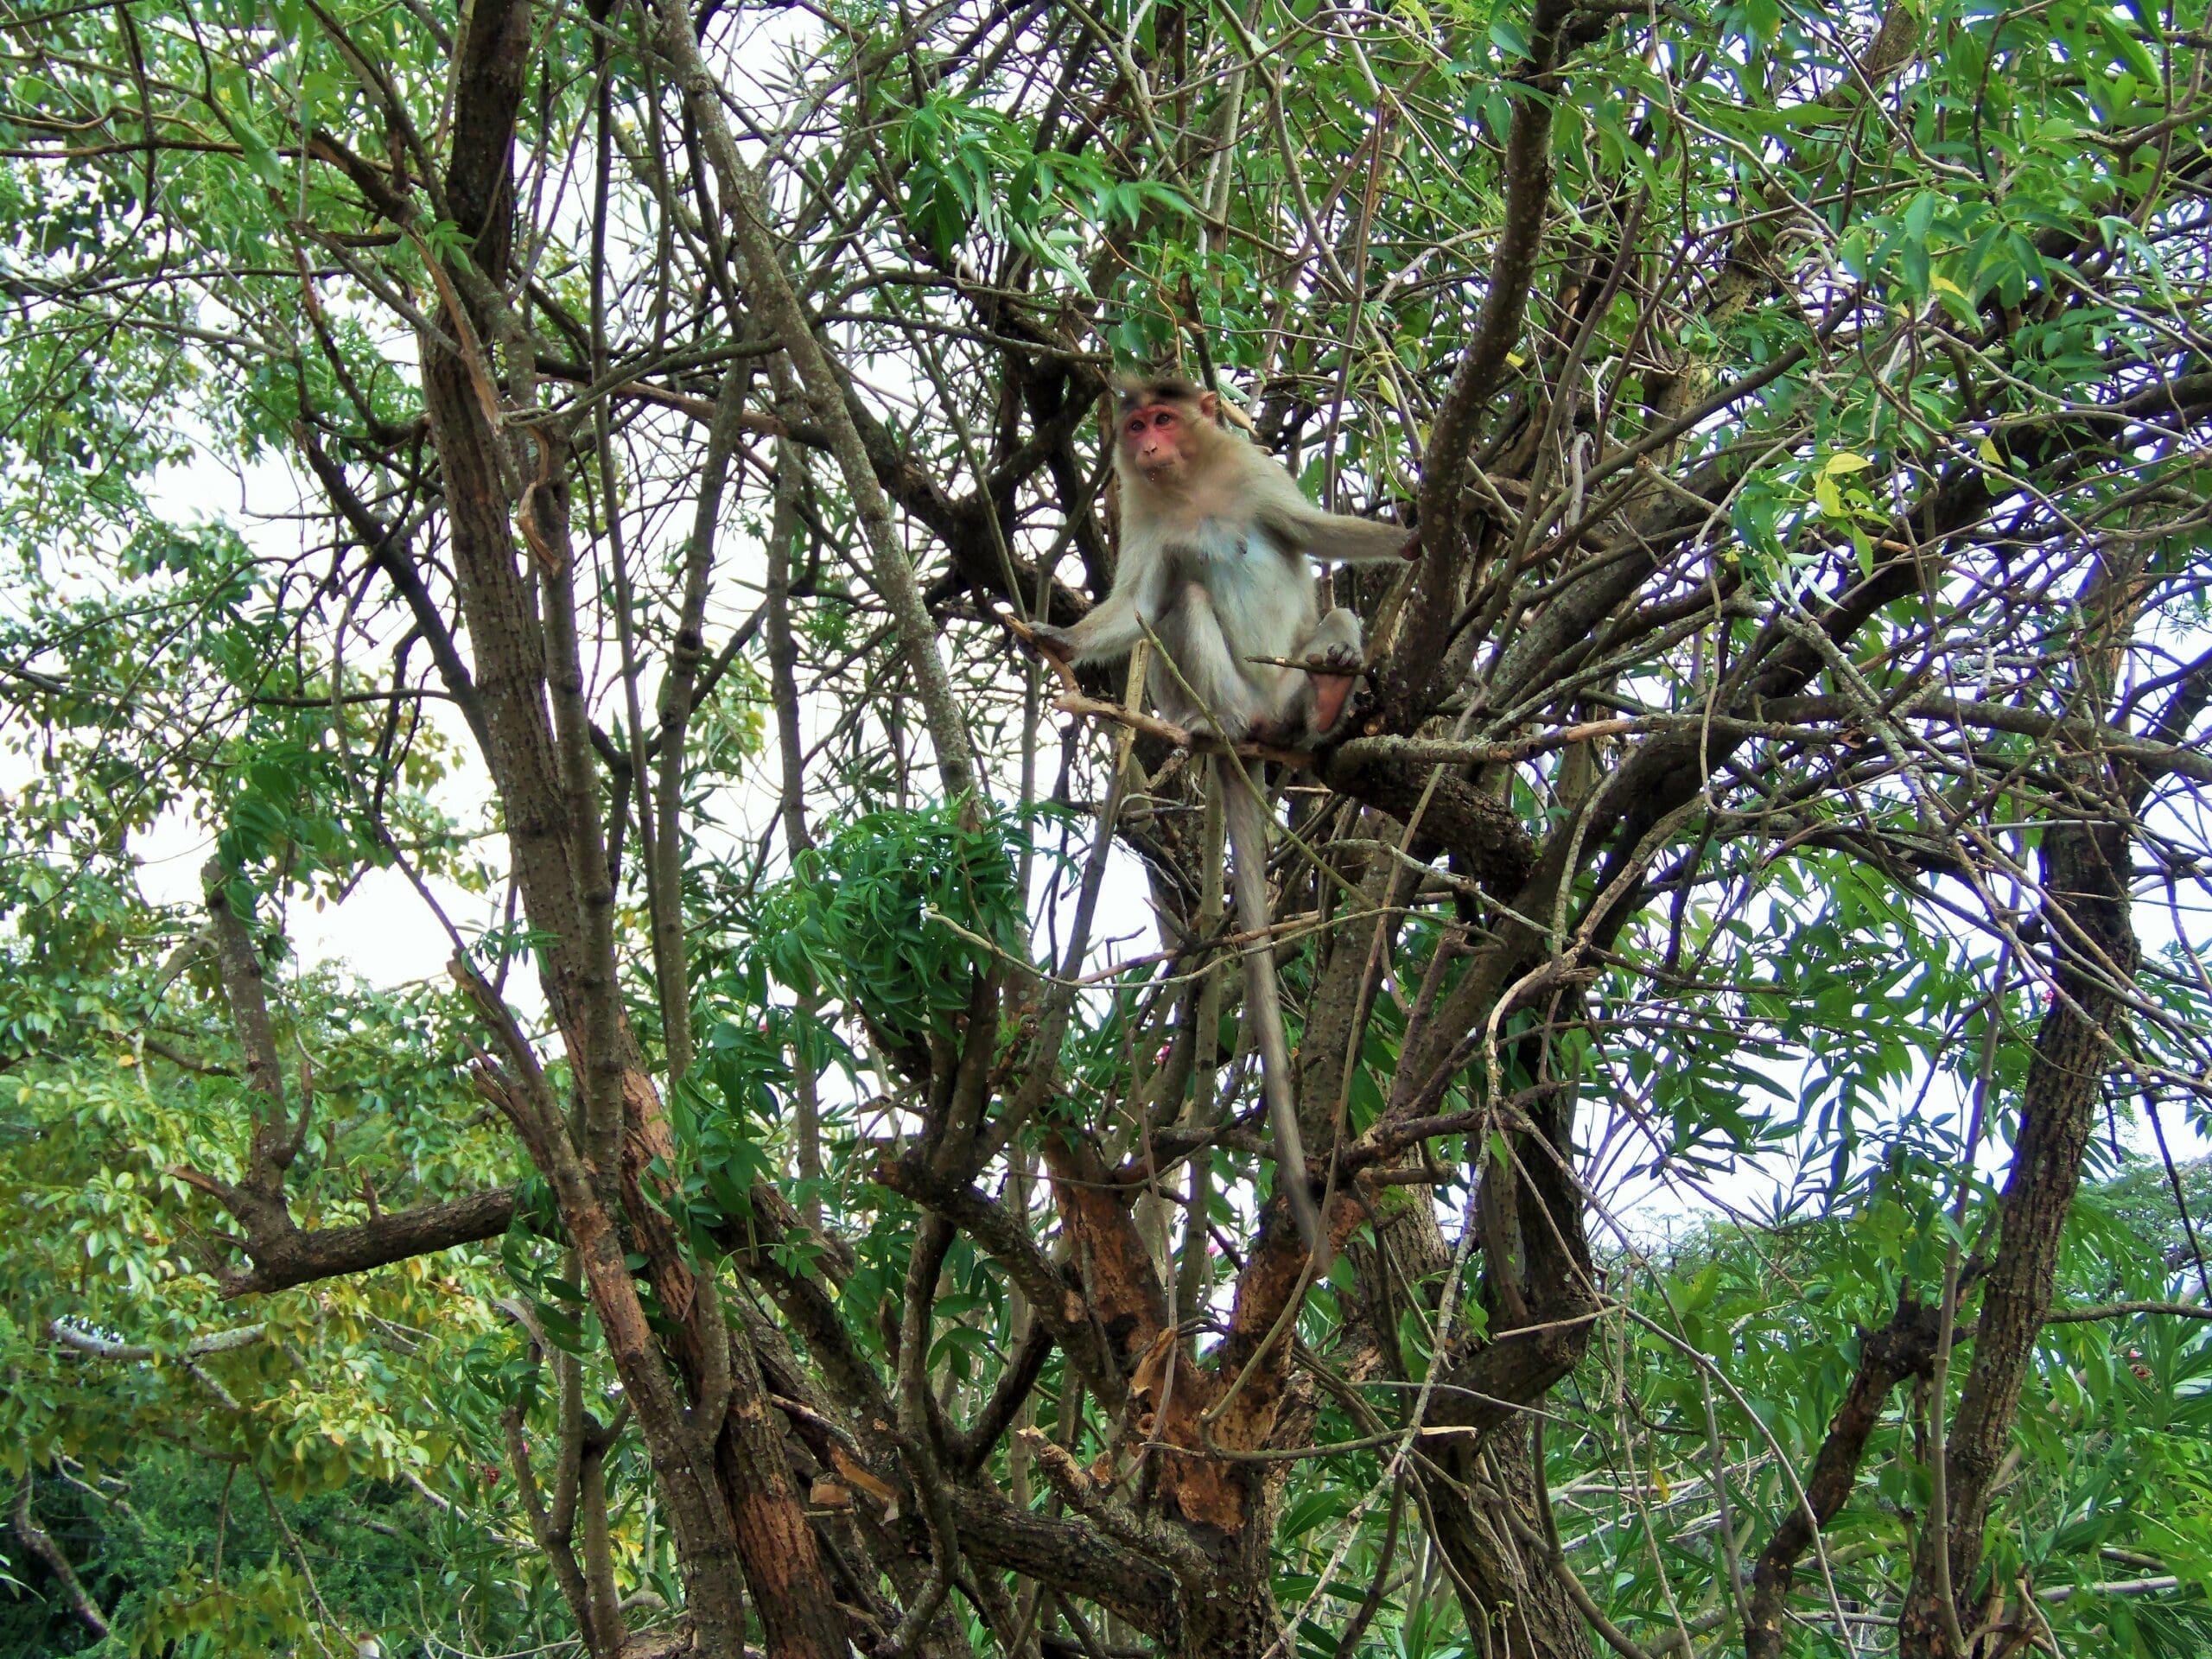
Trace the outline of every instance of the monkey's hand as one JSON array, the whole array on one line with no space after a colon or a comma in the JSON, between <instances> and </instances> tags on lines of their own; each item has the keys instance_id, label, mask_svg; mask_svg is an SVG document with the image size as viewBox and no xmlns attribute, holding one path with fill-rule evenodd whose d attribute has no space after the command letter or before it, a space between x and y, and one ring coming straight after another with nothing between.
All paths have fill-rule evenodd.
<instances>
[{"instance_id":1,"label":"monkey's hand","mask_svg":"<svg viewBox=\"0 0 2212 1659\"><path fill-rule=\"evenodd\" d=\"M1399 549L1399 556L1408 562L1417 560L1423 551L1421 530L1416 527L1408 531Z\"/></svg>"},{"instance_id":2,"label":"monkey's hand","mask_svg":"<svg viewBox=\"0 0 2212 1659\"><path fill-rule=\"evenodd\" d=\"M1069 631L1044 622L1026 622L1008 613L1001 613L1001 620L1011 632L1026 645L1058 664L1065 665L1071 662L1076 653L1076 648Z\"/></svg>"}]
</instances>

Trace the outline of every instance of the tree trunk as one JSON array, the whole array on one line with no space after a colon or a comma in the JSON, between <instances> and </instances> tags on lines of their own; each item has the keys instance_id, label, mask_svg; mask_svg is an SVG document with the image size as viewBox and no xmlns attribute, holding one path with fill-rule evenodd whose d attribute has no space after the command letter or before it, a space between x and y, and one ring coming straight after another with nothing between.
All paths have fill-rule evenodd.
<instances>
[{"instance_id":1,"label":"tree trunk","mask_svg":"<svg viewBox=\"0 0 2212 1659\"><path fill-rule=\"evenodd\" d=\"M1255 1580L1224 1574L1218 1580L1183 1600L1179 1659L1262 1659L1274 1649L1274 1659L1292 1659L1295 1650L1284 1632L1284 1623L1264 1573Z\"/></svg>"},{"instance_id":2,"label":"tree trunk","mask_svg":"<svg viewBox=\"0 0 2212 1659\"><path fill-rule=\"evenodd\" d=\"M1993 1482L2009 1444L2034 1345L2051 1303L2059 1245L2091 1135L2139 949L2129 922L2126 833L2119 824L2054 823L2044 831L2043 860L2046 925L2057 949L2055 996L2037 1033L2010 1173L1999 1203L1999 1245L1986 1276L1973 1358L1948 1444L1944 1465L1948 1526L1923 1528L1900 1622L1900 1653L1907 1659L1966 1659L1953 1632L1972 1632ZM1953 1612L1947 1618L1942 1598L1948 1581Z\"/></svg>"},{"instance_id":3,"label":"tree trunk","mask_svg":"<svg viewBox=\"0 0 2212 1659\"><path fill-rule=\"evenodd\" d=\"M1498 1659L1589 1659L1592 1649L1587 1625L1565 1591L1539 1540L1547 1531L1533 1465L1533 1435L1524 1419L1516 1417L1485 1437L1478 1451L1461 1443L1439 1460L1450 1481L1433 1473L1425 1480L1435 1537L1474 1637L1474 1649ZM1452 1490L1452 1482L1475 1497L1471 1503Z\"/></svg>"},{"instance_id":4,"label":"tree trunk","mask_svg":"<svg viewBox=\"0 0 2212 1659\"><path fill-rule=\"evenodd\" d=\"M1478 1650L1501 1659L1590 1659L1589 1630L1536 1540L1549 1536L1534 1467L1532 1434L1525 1416L1453 1391L1440 1391L1430 1405L1429 1421L1485 1427L1481 1440L1457 1439L1433 1448L1415 1468L1427 1519ZM1516 1339L1503 1315L1493 1313L1493 1341L1450 1361L1444 1380L1497 1397L1534 1404L1580 1360L1592 1325L1573 1316L1586 1311L1587 1263L1578 1198L1547 1145L1522 1136L1529 1149L1524 1197L1538 1197L1552 1216L1528 1212L1520 1230L1530 1321L1550 1327ZM1370 1338L1393 1345L1402 1285L1440 1286L1451 1255L1431 1206L1392 1193L1377 1204L1376 1245L1354 1250ZM1551 1143L1567 1146L1572 1097L1561 1095L1537 1109L1532 1121Z\"/></svg>"}]
</instances>

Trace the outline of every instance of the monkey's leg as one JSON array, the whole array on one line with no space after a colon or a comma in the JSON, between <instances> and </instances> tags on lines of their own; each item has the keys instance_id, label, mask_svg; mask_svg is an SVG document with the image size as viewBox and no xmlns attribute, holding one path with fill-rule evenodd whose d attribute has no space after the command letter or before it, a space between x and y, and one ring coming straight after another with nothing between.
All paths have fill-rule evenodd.
<instances>
[{"instance_id":1,"label":"monkey's leg","mask_svg":"<svg viewBox=\"0 0 2212 1659\"><path fill-rule=\"evenodd\" d=\"M1326 737L1342 720L1363 664L1361 628L1356 613L1339 607L1322 617L1312 637L1292 655L1317 664L1306 671L1304 684L1294 687L1297 706L1293 715L1302 714L1306 738Z\"/></svg>"},{"instance_id":2,"label":"monkey's leg","mask_svg":"<svg viewBox=\"0 0 2212 1659\"><path fill-rule=\"evenodd\" d=\"M1194 699L1198 707L1187 712L1185 721L1195 730L1211 730L1233 741L1243 738L1263 710L1251 682L1227 642L1210 594L1203 583L1194 581L1183 584L1159 622L1163 645L1189 690L1160 698L1163 704L1184 705Z\"/></svg>"},{"instance_id":3,"label":"monkey's leg","mask_svg":"<svg viewBox=\"0 0 2212 1659\"><path fill-rule=\"evenodd\" d=\"M1321 1223L1312 1197L1293 1091L1287 1043L1281 1016L1267 897L1268 812L1257 792L1260 768L1254 766L1249 787L1228 760L1221 759L1213 767L1214 785L1224 791L1224 816L1234 865L1235 914L1238 930L1247 937L1243 950L1247 1007L1262 1064L1263 1091L1276 1163L1278 1188L1286 1197L1308 1252L1319 1249Z\"/></svg>"}]
</instances>

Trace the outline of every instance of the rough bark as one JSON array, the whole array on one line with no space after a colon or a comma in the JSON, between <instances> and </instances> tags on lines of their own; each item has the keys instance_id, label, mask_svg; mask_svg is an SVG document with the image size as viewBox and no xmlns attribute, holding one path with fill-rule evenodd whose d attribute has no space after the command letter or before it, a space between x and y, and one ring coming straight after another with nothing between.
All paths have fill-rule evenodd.
<instances>
[{"instance_id":1,"label":"rough bark","mask_svg":"<svg viewBox=\"0 0 2212 1659\"><path fill-rule=\"evenodd\" d=\"M311 1107L310 1080L303 1071L296 1103L288 1094L266 996L264 969L245 920L231 910L225 869L212 862L202 871L209 933L235 1037L245 1056L252 1119L247 1167L237 1183L222 1181L194 1169L179 1169L177 1176L217 1199L238 1224L249 1269L213 1264L226 1297L270 1293L320 1279L354 1273L501 1235L512 1220L515 1199L512 1189L498 1188L385 1214L347 1226L302 1230L290 1216L285 1179L303 1141Z\"/></svg>"},{"instance_id":2,"label":"rough bark","mask_svg":"<svg viewBox=\"0 0 2212 1659\"><path fill-rule=\"evenodd\" d=\"M476 7L457 56L454 145L446 189L459 223L474 238L467 264L448 267L453 300L441 315L446 339L421 337L425 402L446 502L454 567L489 740L485 758L499 795L525 913L539 937L545 991L594 1125L620 1123L619 1148L585 1141L589 1164L577 1163L563 1117L544 1101L507 1102L534 1160L548 1174L656 1470L685 1568L695 1643L702 1655L735 1656L746 1629L737 1570L753 1592L774 1659L843 1659L845 1628L794 1489L780 1432L749 1347L723 1325L711 1286L701 1287L648 1188L671 1147L658 1093L620 1018L605 919L607 875L592 817L600 806L588 752L573 714L557 737L551 713L574 709L575 660L564 620L569 581L564 446L550 433L520 441L501 429L486 362L470 359L468 341L513 337L493 311L512 236L512 146L532 28L531 7L516 1ZM679 1324L672 1356L648 1327L623 1258L625 1223L643 1251L660 1306ZM541 613L517 555L518 539L530 544L546 607ZM672 1357L693 1396L688 1408L667 1379ZM505 364L514 385L529 385L531 363Z\"/></svg>"},{"instance_id":3,"label":"rough bark","mask_svg":"<svg viewBox=\"0 0 2212 1659\"><path fill-rule=\"evenodd\" d=\"M1940 1311L1906 1296L1886 1327L1861 1334L1859 1364L1804 1483L1806 1502L1792 1508L1778 1523L1754 1568L1745 1618L1746 1659L1778 1659L1786 1652L1784 1612L1798 1563L1851 1495L1867 1444L1893 1388L1907 1376L1925 1376L1932 1363L1940 1332Z\"/></svg>"},{"instance_id":4,"label":"rough bark","mask_svg":"<svg viewBox=\"0 0 2212 1659\"><path fill-rule=\"evenodd\" d=\"M1520 334L1544 232L1553 179L1551 145L1563 32L1572 9L1569 0L1538 0L1529 28L1529 52L1508 80L1516 95L1506 155L1504 215L1486 296L1475 329L1433 423L1420 500L1423 554L1400 648L1394 658L1382 695L1394 726L1408 729L1436 701L1452 619L1459 609L1470 550L1460 524L1460 498L1482 413L1497 391L1509 354Z\"/></svg>"},{"instance_id":5,"label":"rough bark","mask_svg":"<svg viewBox=\"0 0 2212 1659\"><path fill-rule=\"evenodd\" d=\"M1514 1166L1486 1166L1478 1209L1512 1220L1485 1236L1482 1296L1491 1314L1489 1337L1440 1362L1443 1383L1429 1412L1432 1421L1479 1427L1480 1438L1454 1439L1421 1471L1428 1509L1471 1630L1486 1630L1500 1659L1582 1659L1591 1651L1588 1629L1541 1548L1532 1542L1552 1531L1533 1459L1529 1421L1515 1406L1535 1406L1579 1363L1588 1345L1597 1311L1579 1189L1571 1174L1573 1096L1563 1091L1544 1097L1531 1113L1529 1128L1511 1137Z\"/></svg>"},{"instance_id":6,"label":"rough bark","mask_svg":"<svg viewBox=\"0 0 2212 1659\"><path fill-rule=\"evenodd\" d=\"M229 1297L267 1294L320 1280L346 1275L460 1246L499 1238L512 1223L516 1197L512 1188L493 1188L445 1201L389 1212L355 1224L247 1235L245 1243L251 1269L222 1278L223 1294Z\"/></svg>"},{"instance_id":7,"label":"rough bark","mask_svg":"<svg viewBox=\"0 0 2212 1659\"><path fill-rule=\"evenodd\" d=\"M1909 1659L1965 1659L1950 1633L1972 1630L1993 1482L2012 1439L2018 1403L2038 1334L2052 1304L2058 1251L2126 1011L2125 998L2139 958L2126 893L2129 836L2115 823L2051 823L2044 831L2042 854L2045 925L2056 945L2051 998L2036 1037L2008 1176L1999 1205L1997 1243L1984 1280L1972 1361L1947 1440L1944 1468L1948 1528L1923 1527L1899 1624L1900 1652ZM1948 1618L1940 1599L1946 1579L1954 1603Z\"/></svg>"}]
</instances>

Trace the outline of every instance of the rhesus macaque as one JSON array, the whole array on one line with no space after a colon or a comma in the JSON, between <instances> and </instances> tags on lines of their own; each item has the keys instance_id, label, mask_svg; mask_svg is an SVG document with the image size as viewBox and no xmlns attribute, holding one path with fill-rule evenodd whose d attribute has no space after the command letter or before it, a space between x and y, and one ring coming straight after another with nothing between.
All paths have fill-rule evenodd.
<instances>
[{"instance_id":1,"label":"rhesus macaque","mask_svg":"<svg viewBox=\"0 0 2212 1659\"><path fill-rule=\"evenodd\" d=\"M1220 422L1218 396L1179 379L1150 378L1120 384L1115 459L1120 503L1121 557L1111 594L1071 629L1032 626L1040 647L1071 663L1122 655L1150 628L1173 664L1153 666L1150 692L1163 713L1194 731L1300 747L1331 733L1342 720L1363 662L1358 620L1339 607L1319 618L1308 557L1325 563L1385 563L1418 555L1418 532L1320 511L1308 504L1287 470ZM1281 1185L1309 1249L1318 1245L1320 1221L1308 1186L1268 925L1266 878L1268 813L1256 787L1238 782L1231 761L1216 762L1235 866L1235 917L1249 940L1243 958Z\"/></svg>"},{"instance_id":2,"label":"rhesus macaque","mask_svg":"<svg viewBox=\"0 0 2212 1659\"><path fill-rule=\"evenodd\" d=\"M1172 378L1122 382L1115 458L1120 499L1121 557L1111 594L1071 629L1032 626L1041 646L1075 664L1125 653L1149 626L1181 675L1155 666L1150 690L1162 713L1194 730L1296 747L1328 734L1340 721L1363 663L1358 618L1340 607L1317 620L1313 580L1305 563L1387 563L1416 555L1418 532L1313 508L1286 468L1220 422L1218 395ZM1265 658L1311 661L1311 670L1286 667Z\"/></svg>"}]
</instances>

